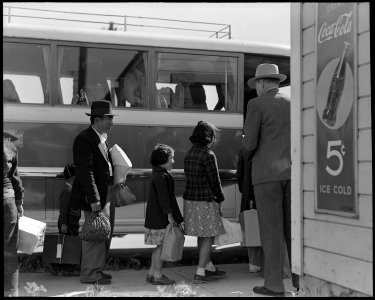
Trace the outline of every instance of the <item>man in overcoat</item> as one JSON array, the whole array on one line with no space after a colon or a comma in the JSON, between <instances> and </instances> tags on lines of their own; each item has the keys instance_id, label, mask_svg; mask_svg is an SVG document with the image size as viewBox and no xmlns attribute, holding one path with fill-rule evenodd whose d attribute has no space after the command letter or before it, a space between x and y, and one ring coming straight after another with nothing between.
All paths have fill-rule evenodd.
<instances>
[{"instance_id":1,"label":"man in overcoat","mask_svg":"<svg viewBox=\"0 0 375 300\"><path fill-rule=\"evenodd\" d=\"M291 259L291 180L290 113L290 101L287 96L280 93L279 84L286 79L285 75L279 73L278 66L273 64L261 64L257 67L255 76L247 81L249 86L255 85L258 97L248 102L242 145L248 153L252 163L252 182L254 189L259 222L260 238L265 259L264 272L264 286L254 287L253 291L259 294L276 296L285 294L285 289L283 281L284 244L284 235L287 244L288 254ZM299 276L292 273L293 286L299 290Z\"/></svg>"},{"instance_id":2,"label":"man in overcoat","mask_svg":"<svg viewBox=\"0 0 375 300\"><path fill-rule=\"evenodd\" d=\"M71 201L78 206L84 211L85 221L92 213L101 211L105 216L109 218L111 225L111 237L113 233L115 207L111 200L111 194L113 186L113 166L107 142L107 134L113 125L113 116L111 102L104 100L101 100L92 102L91 109L91 114L85 113L90 116L91 126L79 133L75 139L73 145L73 151L74 163L76 167L76 175L73 183ZM82 255L80 279L81 283L98 284L110 284L112 276L103 272L106 256L109 250L111 239L105 242L93 242L82 240Z\"/></svg>"}]
</instances>

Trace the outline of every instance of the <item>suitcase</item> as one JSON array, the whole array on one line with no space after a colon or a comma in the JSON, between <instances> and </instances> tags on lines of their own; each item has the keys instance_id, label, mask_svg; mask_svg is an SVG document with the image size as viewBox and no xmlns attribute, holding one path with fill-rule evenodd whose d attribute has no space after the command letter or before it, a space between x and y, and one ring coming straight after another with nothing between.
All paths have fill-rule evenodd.
<instances>
[{"instance_id":1,"label":"suitcase","mask_svg":"<svg viewBox=\"0 0 375 300\"><path fill-rule=\"evenodd\" d=\"M46 234L44 239L43 256L43 262L46 263L69 264L81 264L81 253L82 251L81 240L79 236L66 235L62 234Z\"/></svg>"},{"instance_id":2,"label":"suitcase","mask_svg":"<svg viewBox=\"0 0 375 300\"><path fill-rule=\"evenodd\" d=\"M260 247L261 245L259 232L259 228L257 211L256 209L253 209L249 210L244 210L244 211L240 213L239 217L241 226L242 235L242 239L241 246L244 247Z\"/></svg>"},{"instance_id":3,"label":"suitcase","mask_svg":"<svg viewBox=\"0 0 375 300\"><path fill-rule=\"evenodd\" d=\"M43 241L47 224L31 218L25 217L27 216L22 216L19 220L19 233L18 250L24 252L28 254L32 254L36 248L43 245Z\"/></svg>"}]
</instances>

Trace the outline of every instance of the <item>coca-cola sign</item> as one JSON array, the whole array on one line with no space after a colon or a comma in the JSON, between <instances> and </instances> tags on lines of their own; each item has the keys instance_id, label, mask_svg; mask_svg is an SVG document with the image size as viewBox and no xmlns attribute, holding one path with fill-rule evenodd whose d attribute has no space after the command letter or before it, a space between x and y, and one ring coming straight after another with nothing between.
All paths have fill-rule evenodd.
<instances>
[{"instance_id":1,"label":"coca-cola sign","mask_svg":"<svg viewBox=\"0 0 375 300\"><path fill-rule=\"evenodd\" d=\"M356 170L355 116L356 66L355 58L356 44L356 3L317 3L316 32L316 60L317 66L316 83L316 190L315 212L337 214L352 217L359 216L356 201L357 193L355 184Z\"/></svg>"},{"instance_id":2,"label":"coca-cola sign","mask_svg":"<svg viewBox=\"0 0 375 300\"><path fill-rule=\"evenodd\" d=\"M318 36L318 43L321 44L333 38L337 38L343 35L350 33L352 28L352 12L348 13L347 13L340 15L336 22L332 23L333 24L328 24L328 22L324 22L320 28Z\"/></svg>"}]
</instances>

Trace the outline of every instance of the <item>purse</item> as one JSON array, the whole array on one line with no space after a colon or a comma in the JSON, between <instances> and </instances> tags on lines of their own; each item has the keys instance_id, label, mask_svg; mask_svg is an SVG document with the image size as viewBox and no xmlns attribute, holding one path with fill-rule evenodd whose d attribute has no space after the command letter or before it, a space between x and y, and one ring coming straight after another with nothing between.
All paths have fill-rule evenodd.
<instances>
[{"instance_id":1,"label":"purse","mask_svg":"<svg viewBox=\"0 0 375 300\"><path fill-rule=\"evenodd\" d=\"M109 219L101 212L94 212L86 219L82 227L81 239L86 241L93 242L102 242L108 240L111 231L111 227Z\"/></svg>"},{"instance_id":2,"label":"purse","mask_svg":"<svg viewBox=\"0 0 375 300\"><path fill-rule=\"evenodd\" d=\"M217 236L215 236L213 244L220 246L225 245L237 243L242 241L242 238L241 227L239 223L230 222L230 221L222 217L222 221L225 231L225 233Z\"/></svg>"},{"instance_id":3,"label":"purse","mask_svg":"<svg viewBox=\"0 0 375 300\"><path fill-rule=\"evenodd\" d=\"M174 262L182 259L185 237L183 232L180 226L172 226L171 224L167 224L166 230L163 241L162 249L160 259L166 261Z\"/></svg>"},{"instance_id":4,"label":"purse","mask_svg":"<svg viewBox=\"0 0 375 300\"><path fill-rule=\"evenodd\" d=\"M120 207L132 204L136 202L136 197L131 191L128 186L125 185L121 183L122 184L116 184L113 191L112 196L114 197L115 207Z\"/></svg>"}]
</instances>

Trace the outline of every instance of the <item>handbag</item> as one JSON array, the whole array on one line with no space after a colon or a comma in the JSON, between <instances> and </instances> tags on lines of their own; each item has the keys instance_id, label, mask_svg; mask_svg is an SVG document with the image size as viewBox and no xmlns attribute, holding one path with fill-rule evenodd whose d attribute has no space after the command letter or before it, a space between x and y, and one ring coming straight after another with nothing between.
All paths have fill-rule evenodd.
<instances>
[{"instance_id":1,"label":"handbag","mask_svg":"<svg viewBox=\"0 0 375 300\"><path fill-rule=\"evenodd\" d=\"M47 224L31 218L25 217L27 216L23 216L19 218L19 233L18 250L28 254L32 254L36 248L43 245L44 237Z\"/></svg>"},{"instance_id":2,"label":"handbag","mask_svg":"<svg viewBox=\"0 0 375 300\"><path fill-rule=\"evenodd\" d=\"M81 260L82 244L79 236L68 235L60 234L46 234L45 237L43 251L43 262L46 263L72 264L80 264Z\"/></svg>"},{"instance_id":3,"label":"handbag","mask_svg":"<svg viewBox=\"0 0 375 300\"><path fill-rule=\"evenodd\" d=\"M237 243L242 241L242 238L241 227L239 223L231 222L228 220L222 217L222 221L225 231L225 233L217 236L215 236L213 244L220 246L225 245Z\"/></svg>"},{"instance_id":4,"label":"handbag","mask_svg":"<svg viewBox=\"0 0 375 300\"><path fill-rule=\"evenodd\" d=\"M121 183L122 184L116 184L113 191L112 195L114 198L115 203L115 207L120 207L132 204L136 202L136 197L131 191L128 186L125 185Z\"/></svg>"},{"instance_id":5,"label":"handbag","mask_svg":"<svg viewBox=\"0 0 375 300\"><path fill-rule=\"evenodd\" d=\"M250 210L245 210L240 213L239 218L241 227L242 235L242 239L241 246L244 247L259 247L261 246L259 230L259 227L257 211L256 209L252 209Z\"/></svg>"},{"instance_id":6,"label":"handbag","mask_svg":"<svg viewBox=\"0 0 375 300\"><path fill-rule=\"evenodd\" d=\"M109 219L101 212L94 212L86 219L82 227L81 239L85 241L94 242L102 242L108 240L111 232L111 227Z\"/></svg>"},{"instance_id":7,"label":"handbag","mask_svg":"<svg viewBox=\"0 0 375 300\"><path fill-rule=\"evenodd\" d=\"M185 237L183 232L180 226L172 226L171 224L167 224L166 230L163 241L162 249L160 259L166 261L174 262L182 259Z\"/></svg>"}]
</instances>

